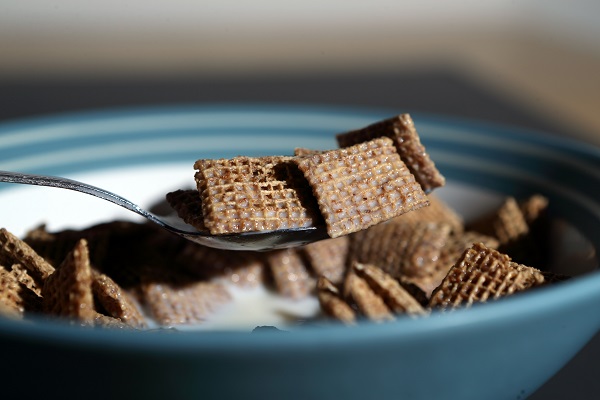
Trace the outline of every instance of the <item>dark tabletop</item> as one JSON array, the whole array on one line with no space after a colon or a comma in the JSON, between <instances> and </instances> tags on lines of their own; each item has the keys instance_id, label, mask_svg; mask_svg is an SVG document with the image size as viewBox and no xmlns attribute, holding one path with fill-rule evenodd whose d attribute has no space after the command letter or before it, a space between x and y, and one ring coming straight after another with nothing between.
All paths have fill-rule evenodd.
<instances>
[{"instance_id":1,"label":"dark tabletop","mask_svg":"<svg viewBox=\"0 0 600 400\"><path fill-rule=\"evenodd\" d=\"M456 71L445 70L431 70L335 74L327 75L297 75L208 77L200 76L154 77L30 79L26 80L0 78L0 122L18 118L56 113L115 107L195 103L280 103L310 105L345 105L365 107L378 107L403 112L440 114L512 125L544 131L554 135L566 135L571 133L562 122L549 120L547 116L541 115L509 98L494 92L484 85ZM596 399L600 390L600 382L596 377L600 362L600 335L597 335L574 359L530 398L535 399Z\"/></svg>"}]
</instances>

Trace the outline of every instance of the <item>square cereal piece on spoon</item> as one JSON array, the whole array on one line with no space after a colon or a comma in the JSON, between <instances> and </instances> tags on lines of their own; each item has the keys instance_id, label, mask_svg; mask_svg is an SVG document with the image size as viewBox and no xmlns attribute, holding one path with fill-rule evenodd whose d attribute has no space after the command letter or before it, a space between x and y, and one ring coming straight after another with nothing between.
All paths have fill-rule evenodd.
<instances>
[{"instance_id":1,"label":"square cereal piece on spoon","mask_svg":"<svg viewBox=\"0 0 600 400\"><path fill-rule=\"evenodd\" d=\"M294 159L312 188L327 226L328 235L333 238L362 230L410 211L429 205L429 200L398 154L390 138L379 138L346 148L327 151Z\"/></svg>"},{"instance_id":2,"label":"square cereal piece on spoon","mask_svg":"<svg viewBox=\"0 0 600 400\"><path fill-rule=\"evenodd\" d=\"M271 156L254 158L241 156L230 159L202 159L195 162L194 167L197 171L195 177L201 200L204 222L210 233L215 235L257 231L267 231L309 227L317 225L321 220L318 208L306 180L291 161L292 157L278 156Z\"/></svg>"}]
</instances>

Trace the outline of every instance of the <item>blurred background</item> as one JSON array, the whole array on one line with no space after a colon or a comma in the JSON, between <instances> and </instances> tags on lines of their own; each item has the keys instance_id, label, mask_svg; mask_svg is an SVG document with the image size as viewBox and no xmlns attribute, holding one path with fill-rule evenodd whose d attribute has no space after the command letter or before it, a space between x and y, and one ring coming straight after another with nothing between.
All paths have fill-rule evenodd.
<instances>
[{"instance_id":1,"label":"blurred background","mask_svg":"<svg viewBox=\"0 0 600 400\"><path fill-rule=\"evenodd\" d=\"M89 1L65 0L3 0L0 4L0 117L5 119L25 115L85 108L147 103L252 101L350 104L362 106L385 106L406 110L420 110L490 119L572 134L591 141L600 142L600 39L600 2L592 0L457 1L453 2L374 0L369 1L315 0L293 1L257 0L246 2L227 0L120 0ZM494 104L487 111L477 105L483 95Z\"/></svg>"},{"instance_id":2,"label":"blurred background","mask_svg":"<svg viewBox=\"0 0 600 400\"><path fill-rule=\"evenodd\" d=\"M438 2L430 0L329 0L256 0L249 2L226 0L119 0L89 1L64 0L1 0L0 5L0 121L59 112L156 104L207 103L273 103L380 107L399 112L426 112L519 126L572 137L600 146L600 2L593 0L539 0L505 1L501 0ZM600 387L593 372L599 367L600 339L596 339L532 399L563 398L577 390L577 398L596 398Z\"/></svg>"}]
</instances>

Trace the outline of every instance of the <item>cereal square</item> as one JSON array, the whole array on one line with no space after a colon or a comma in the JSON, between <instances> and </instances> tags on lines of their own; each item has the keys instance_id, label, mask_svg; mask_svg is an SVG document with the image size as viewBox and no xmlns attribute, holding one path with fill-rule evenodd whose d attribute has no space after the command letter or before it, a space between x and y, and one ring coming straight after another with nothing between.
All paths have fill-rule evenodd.
<instances>
[{"instance_id":1,"label":"cereal square","mask_svg":"<svg viewBox=\"0 0 600 400\"><path fill-rule=\"evenodd\" d=\"M433 189L445 185L445 179L438 170L423 146L412 119L409 114L400 114L400 115L377 122L361 129L355 130L349 132L341 133L336 136L338 143L341 147L347 147L379 137L388 137L393 139L394 143L401 158L415 177L417 182L421 185L424 191L429 192Z\"/></svg>"},{"instance_id":2,"label":"cereal square","mask_svg":"<svg viewBox=\"0 0 600 400\"><path fill-rule=\"evenodd\" d=\"M183 221L201 231L206 231L207 229L204 223L204 218L202 212L200 193L196 190L190 189L192 190L179 190L167 193L166 199L169 204Z\"/></svg>"},{"instance_id":3,"label":"cereal square","mask_svg":"<svg viewBox=\"0 0 600 400\"><path fill-rule=\"evenodd\" d=\"M50 314L67 318L80 322L93 324L96 313L94 306L92 290L92 275L87 244L87 240L81 239L75 246L65 259L52 275L47 278L44 284L42 292L45 311Z\"/></svg>"},{"instance_id":4,"label":"cereal square","mask_svg":"<svg viewBox=\"0 0 600 400\"><path fill-rule=\"evenodd\" d=\"M211 234L225 234L254 231L265 231L315 226L321 219L315 200L306 181L289 157L270 156L257 158L245 157L236 157L232 159L204 159L196 161L193 167L197 170L195 177L201 200L204 222Z\"/></svg>"},{"instance_id":5,"label":"cereal square","mask_svg":"<svg viewBox=\"0 0 600 400\"><path fill-rule=\"evenodd\" d=\"M415 209L428 205L428 198L398 155L390 138L380 138L342 149L338 149L295 159L312 188L327 226L327 232L332 238L362 230Z\"/></svg>"},{"instance_id":6,"label":"cereal square","mask_svg":"<svg viewBox=\"0 0 600 400\"><path fill-rule=\"evenodd\" d=\"M482 243L475 243L472 247L465 251L452 268L439 286L433 291L430 301L430 306L444 309L462 306L470 306L477 302L485 302L489 300L493 300L544 284L544 276L539 270L513 262L509 256L498 251L487 247Z\"/></svg>"}]
</instances>

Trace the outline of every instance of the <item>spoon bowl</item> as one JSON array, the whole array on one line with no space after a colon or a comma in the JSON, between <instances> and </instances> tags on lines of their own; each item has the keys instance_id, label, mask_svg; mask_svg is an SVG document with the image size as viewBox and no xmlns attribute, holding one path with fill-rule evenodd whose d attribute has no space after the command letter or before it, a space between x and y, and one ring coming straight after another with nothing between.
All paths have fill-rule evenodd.
<instances>
[{"instance_id":1,"label":"spoon bowl","mask_svg":"<svg viewBox=\"0 0 600 400\"><path fill-rule=\"evenodd\" d=\"M143 217L165 229L186 239L208 247L230 250L262 251L299 246L327 238L328 236L324 226L251 232L221 235L213 235L209 232L199 230L185 222L175 215L160 216L145 209L123 197L107 190L89 184L63 177L40 175L7 171L0 171L0 182L42 186L71 190L91 195L118 205Z\"/></svg>"}]
</instances>

